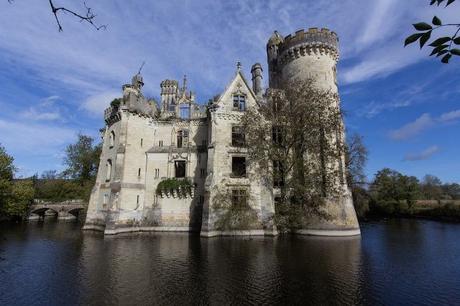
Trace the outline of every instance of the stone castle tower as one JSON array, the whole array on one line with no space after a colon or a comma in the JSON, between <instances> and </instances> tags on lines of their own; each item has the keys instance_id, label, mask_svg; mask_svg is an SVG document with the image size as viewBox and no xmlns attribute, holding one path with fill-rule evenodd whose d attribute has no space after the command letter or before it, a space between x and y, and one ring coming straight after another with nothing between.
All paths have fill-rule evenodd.
<instances>
[{"instance_id":1,"label":"stone castle tower","mask_svg":"<svg viewBox=\"0 0 460 306\"><path fill-rule=\"evenodd\" d=\"M106 126L103 135L103 146L96 183L91 195L84 229L102 230L106 234L137 231L195 231L206 237L222 235L276 235L277 231L273 219L275 213L274 188L268 186L256 175L257 167L249 160L239 122L246 109L251 107L255 108L264 98L262 65L258 63L251 67L252 83L247 82L238 63L236 71L224 91L205 106L196 103L194 94L187 89L185 77L181 88L177 80L165 80L161 82L161 102L149 101L142 94L143 80L140 74L134 76L131 83L123 86L123 95L118 104L111 105L105 112ZM279 89L289 79L314 80L315 86L337 93L336 66L338 59L338 39L336 34L326 29L309 29L284 37L275 31L267 43L269 87ZM312 215L303 229L296 230L300 234L340 236L356 235L360 232L350 193L345 182L344 157L337 161L336 167L343 171L337 181L343 192L339 199L328 199L325 209L332 217L329 221ZM244 204L249 209L244 217L247 222L241 222L242 216L233 216L231 207L239 207ZM343 141L343 127L339 127L337 141Z\"/></svg>"}]
</instances>

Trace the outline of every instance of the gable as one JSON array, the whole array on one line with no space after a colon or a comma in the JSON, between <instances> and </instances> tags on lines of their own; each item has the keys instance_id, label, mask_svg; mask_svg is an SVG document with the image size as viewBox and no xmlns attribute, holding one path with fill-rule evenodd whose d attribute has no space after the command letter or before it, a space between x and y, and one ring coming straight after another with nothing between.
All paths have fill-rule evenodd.
<instances>
[{"instance_id":1,"label":"gable","mask_svg":"<svg viewBox=\"0 0 460 306\"><path fill-rule=\"evenodd\" d=\"M257 105L256 98L251 88L246 80L242 74L240 70L236 74L225 90L220 96L217 102L218 107L217 112L229 112L233 111L233 95L244 95L246 103L246 107L252 107Z\"/></svg>"}]
</instances>

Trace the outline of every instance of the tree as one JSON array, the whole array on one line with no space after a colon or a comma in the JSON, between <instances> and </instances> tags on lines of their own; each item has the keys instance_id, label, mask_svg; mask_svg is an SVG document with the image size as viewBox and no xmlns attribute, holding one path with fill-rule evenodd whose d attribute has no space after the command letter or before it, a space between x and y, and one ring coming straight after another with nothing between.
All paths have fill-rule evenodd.
<instances>
[{"instance_id":1,"label":"tree","mask_svg":"<svg viewBox=\"0 0 460 306\"><path fill-rule=\"evenodd\" d=\"M60 19L60 13L68 14L79 19L80 22L85 22L93 26L96 30L105 29L107 28L107 25L97 25L94 20L97 15L94 14L91 8L86 5L86 2L83 2L85 9L85 13L79 13L75 11L69 9L65 7L56 6L54 0L48 0L49 5L52 12L55 18L58 28L59 32L62 32L63 30ZM9 3L13 3L15 0L8 0Z\"/></svg>"},{"instance_id":2,"label":"tree","mask_svg":"<svg viewBox=\"0 0 460 306\"><path fill-rule=\"evenodd\" d=\"M12 156L8 155L4 147L0 146L0 215L5 215L8 217L23 217L27 211L29 205L33 199L34 191L32 181L18 180L14 182L14 175L16 171L16 168L13 163L14 159Z\"/></svg>"},{"instance_id":3,"label":"tree","mask_svg":"<svg viewBox=\"0 0 460 306\"><path fill-rule=\"evenodd\" d=\"M425 175L422 181L421 188L425 199L430 199L439 200L442 198L443 192L442 187L441 189L442 182L439 178L433 175L429 174Z\"/></svg>"},{"instance_id":4,"label":"tree","mask_svg":"<svg viewBox=\"0 0 460 306\"><path fill-rule=\"evenodd\" d=\"M450 28L454 28L452 36L444 36L434 39L429 46L433 48L430 56L436 55L437 57L441 57L441 62L447 64L453 55L460 56L460 49L455 47L454 45L460 45L460 38L459 34L460 30L460 23L450 23L444 24L438 16L434 16L430 24L426 22L421 22L413 24L414 28L419 32L408 36L405 41L405 46L413 43L419 41L421 49L430 39L433 32L439 29L448 27ZM446 7L455 2L455 0L430 0L430 5L440 5L446 2Z\"/></svg>"},{"instance_id":5,"label":"tree","mask_svg":"<svg viewBox=\"0 0 460 306\"><path fill-rule=\"evenodd\" d=\"M64 176L77 180L81 183L92 181L95 179L99 162L99 158L101 151L101 144L97 145L93 144L94 140L92 137L80 134L79 133L77 143L68 145L65 151L67 156L64 159L64 163L68 168L63 172Z\"/></svg>"},{"instance_id":6,"label":"tree","mask_svg":"<svg viewBox=\"0 0 460 306\"><path fill-rule=\"evenodd\" d=\"M29 205L31 204L34 198L34 191L33 184L31 180L19 180L12 183L11 187L11 191L7 199L3 208L3 212L6 216L11 217L23 218L27 213Z\"/></svg>"},{"instance_id":7,"label":"tree","mask_svg":"<svg viewBox=\"0 0 460 306\"><path fill-rule=\"evenodd\" d=\"M362 136L356 133L347 138L345 161L347 172L347 182L352 192L354 208L359 218L364 217L369 210L369 204L370 196L365 188L366 178L364 171L367 161L368 151L364 144Z\"/></svg>"},{"instance_id":8,"label":"tree","mask_svg":"<svg viewBox=\"0 0 460 306\"><path fill-rule=\"evenodd\" d=\"M291 227L295 222L291 218L312 213L322 214L320 207L326 197L333 198L341 192L339 178L343 176L344 169L340 167L344 149L342 142L342 118L337 94L316 88L311 80L306 81L296 80L281 85L285 90L270 89L267 93L266 101L260 102L258 106L247 110L241 120L251 167L257 168L257 173L265 180L267 185L278 187L281 193L277 201L277 206L291 205L286 211L297 215L285 216ZM299 215L294 207L301 209L303 213Z\"/></svg>"},{"instance_id":9,"label":"tree","mask_svg":"<svg viewBox=\"0 0 460 306\"><path fill-rule=\"evenodd\" d=\"M347 181L350 187L357 186L363 186L366 182L366 177L364 171L368 158L368 151L364 144L363 140L363 136L355 133L347 139L346 150L346 155Z\"/></svg>"}]
</instances>

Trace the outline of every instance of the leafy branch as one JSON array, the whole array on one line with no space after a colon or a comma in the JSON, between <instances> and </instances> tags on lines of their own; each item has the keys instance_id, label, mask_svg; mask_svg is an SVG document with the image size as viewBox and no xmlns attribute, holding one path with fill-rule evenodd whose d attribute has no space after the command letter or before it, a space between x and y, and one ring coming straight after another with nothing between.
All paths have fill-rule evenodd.
<instances>
[{"instance_id":1,"label":"leafy branch","mask_svg":"<svg viewBox=\"0 0 460 306\"><path fill-rule=\"evenodd\" d=\"M447 64L453 55L460 56L460 49L455 47L454 45L460 45L460 39L459 35L460 29L460 24L453 23L443 24L440 18L434 16L431 23L421 22L413 24L414 28L420 32L413 34L406 38L405 42L405 46L413 43L419 40L420 48L421 50L430 39L433 32L434 31L440 28L447 27L451 27L456 28L452 36L446 36L440 37L431 42L429 45L432 49L430 56L436 55L436 57L442 57L440 62ZM431 0L430 5L436 4L438 6L446 0ZM457 0L447 0L446 7L456 1Z\"/></svg>"}]
</instances>

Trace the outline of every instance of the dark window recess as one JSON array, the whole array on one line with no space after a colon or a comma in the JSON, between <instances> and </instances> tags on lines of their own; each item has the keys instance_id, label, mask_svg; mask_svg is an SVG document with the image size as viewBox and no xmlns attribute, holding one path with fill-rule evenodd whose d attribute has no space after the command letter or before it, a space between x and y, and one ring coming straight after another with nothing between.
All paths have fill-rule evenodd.
<instances>
[{"instance_id":1,"label":"dark window recess","mask_svg":"<svg viewBox=\"0 0 460 306\"><path fill-rule=\"evenodd\" d=\"M232 176L235 177L246 177L246 158L244 157L232 157Z\"/></svg>"},{"instance_id":2,"label":"dark window recess","mask_svg":"<svg viewBox=\"0 0 460 306\"><path fill-rule=\"evenodd\" d=\"M280 187L284 186L284 168L282 162L277 160L274 160L273 163L273 179L274 187Z\"/></svg>"},{"instance_id":3,"label":"dark window recess","mask_svg":"<svg viewBox=\"0 0 460 306\"><path fill-rule=\"evenodd\" d=\"M233 95L233 109L239 111L245 111L246 109L246 102L245 98L247 98L243 95Z\"/></svg>"},{"instance_id":4,"label":"dark window recess","mask_svg":"<svg viewBox=\"0 0 460 306\"><path fill-rule=\"evenodd\" d=\"M272 140L273 144L279 145L283 145L284 139L283 141L283 137L282 128L280 127L275 126L273 127L272 128Z\"/></svg>"},{"instance_id":5,"label":"dark window recess","mask_svg":"<svg viewBox=\"0 0 460 306\"><path fill-rule=\"evenodd\" d=\"M161 139L159 142L159 147L163 147L163 142Z\"/></svg>"},{"instance_id":6,"label":"dark window recess","mask_svg":"<svg viewBox=\"0 0 460 306\"><path fill-rule=\"evenodd\" d=\"M177 178L181 178L185 177L186 173L186 162L184 161L175 161L175 177Z\"/></svg>"},{"instance_id":7,"label":"dark window recess","mask_svg":"<svg viewBox=\"0 0 460 306\"><path fill-rule=\"evenodd\" d=\"M176 110L176 104L173 102L175 101L171 102L171 104L169 104L168 109L170 112L175 112Z\"/></svg>"},{"instance_id":8,"label":"dark window recess","mask_svg":"<svg viewBox=\"0 0 460 306\"><path fill-rule=\"evenodd\" d=\"M245 145L245 135L241 126L236 126L232 127L232 146L237 147L241 147Z\"/></svg>"},{"instance_id":9,"label":"dark window recess","mask_svg":"<svg viewBox=\"0 0 460 306\"><path fill-rule=\"evenodd\" d=\"M243 209L247 207L247 193L245 189L236 189L232 190L232 206L237 209Z\"/></svg>"},{"instance_id":10,"label":"dark window recess","mask_svg":"<svg viewBox=\"0 0 460 306\"><path fill-rule=\"evenodd\" d=\"M177 133L177 148L181 148L188 145L188 140L189 134L188 130L182 130Z\"/></svg>"}]
</instances>

